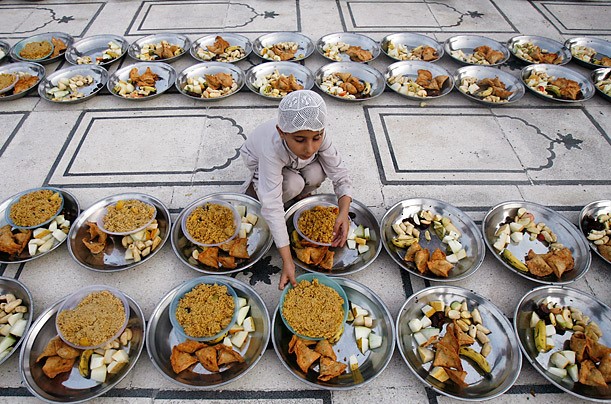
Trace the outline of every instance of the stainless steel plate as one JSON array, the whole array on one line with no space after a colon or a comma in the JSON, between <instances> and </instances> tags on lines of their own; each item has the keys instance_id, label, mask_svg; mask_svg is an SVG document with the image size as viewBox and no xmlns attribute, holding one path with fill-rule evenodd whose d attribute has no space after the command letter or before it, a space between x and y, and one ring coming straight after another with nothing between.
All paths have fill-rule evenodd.
<instances>
[{"instance_id":1,"label":"stainless steel plate","mask_svg":"<svg viewBox=\"0 0 611 404\"><path fill-rule=\"evenodd\" d=\"M100 91L107 83L109 75L106 69L100 66L92 65L77 65L75 66L70 66L64 69L58 70L42 80L38 87L38 93L41 98L51 102L62 104L72 104L82 102L92 97ZM93 80L92 84L78 88L77 91L85 95L84 97L72 100L62 101L56 101L52 100L52 96L47 91L57 86L60 79L69 79L77 75L88 76L92 76Z\"/></svg>"},{"instance_id":2,"label":"stainless steel plate","mask_svg":"<svg viewBox=\"0 0 611 404\"><path fill-rule=\"evenodd\" d=\"M598 215L605 214L611 214L611 200L601 200L592 202L584 207L581 211L579 217L579 229L587 239L590 227L587 223L589 219L595 220ZM587 240L591 249L602 259L611 265L611 261L604 258L599 252L597 246L593 243L595 242Z\"/></svg>"},{"instance_id":3,"label":"stainless steel plate","mask_svg":"<svg viewBox=\"0 0 611 404\"><path fill-rule=\"evenodd\" d=\"M442 67L429 62L417 61L403 61L391 64L387 69L384 78L385 76L386 85L398 94L407 98L420 101L438 98L446 95L451 92L454 86L454 79L451 73ZM418 76L418 70L422 69L430 71L434 77L444 75L449 78L443 84L440 94L436 96L430 96L422 97L406 95L392 88L389 82L390 77L395 76L405 76L411 78L415 81Z\"/></svg>"},{"instance_id":4,"label":"stainless steel plate","mask_svg":"<svg viewBox=\"0 0 611 404\"><path fill-rule=\"evenodd\" d=\"M243 86L245 82L245 75L241 68L235 65L229 63L215 62L205 62L187 68L177 75L175 86L180 93L192 99L204 101L212 101L226 98L238 92ZM233 92L218 98L204 98L200 96L196 96L186 92L184 88L187 83L188 78L199 77L204 77L209 74L213 75L218 73L225 73L230 74L237 85L237 89Z\"/></svg>"},{"instance_id":5,"label":"stainless steel plate","mask_svg":"<svg viewBox=\"0 0 611 404\"><path fill-rule=\"evenodd\" d=\"M344 42L351 46L360 46L362 49L367 50L372 53L372 59L364 63L370 62L376 59L381 52L380 45L372 39L364 35L344 32L334 33L326 35L319 39L316 45L317 51L324 57L335 62L339 61L325 56L324 46L330 43ZM340 53L341 61L347 62L351 61L350 57L344 53Z\"/></svg>"},{"instance_id":6,"label":"stainless steel plate","mask_svg":"<svg viewBox=\"0 0 611 404\"><path fill-rule=\"evenodd\" d=\"M547 298L564 306L571 306L581 310L583 314L598 324L603 334L599 342L607 346L611 346L611 308L594 297L579 290L562 286L542 286L532 290L525 295L518 304L515 310L513 323L520 347L526 358L538 372L554 385L564 391L575 396L592 401L607 402L611 401L611 389L599 389L578 383L574 383L568 378L563 380L548 372L549 360L552 353L563 349L564 342L570 340L572 333L568 332L552 336L556 348L546 353L539 353L536 348L533 329L529 327L532 313L538 303Z\"/></svg>"},{"instance_id":7,"label":"stainless steel plate","mask_svg":"<svg viewBox=\"0 0 611 404\"><path fill-rule=\"evenodd\" d=\"M208 35L200 38L193 42L190 49L190 53L193 58L203 62L210 62L197 56L197 49L202 48L207 49L206 46L212 46L216 40L216 35L220 36L232 46L239 46L243 48L245 53L243 57L231 63L235 63L246 58L252 51L252 45L249 39L239 34L225 32L221 34Z\"/></svg>"},{"instance_id":8,"label":"stainless steel plate","mask_svg":"<svg viewBox=\"0 0 611 404\"><path fill-rule=\"evenodd\" d=\"M399 202L388 210L381 221L381 231L382 243L390 256L400 267L417 276L426 279L443 282L457 281L465 278L473 274L483 262L485 254L485 247L479 230L472 219L458 208L439 200L423 198L415 198ZM459 241L467 253L467 257L459 261L450 272L448 279L429 274L422 274L410 263L406 263L403 259L407 250L396 247L391 241L395 234L392 225L412 216L422 210L431 210L434 214L438 214L449 218L456 227L461 231L462 235ZM419 244L424 248L428 248L431 252L440 247L444 252L446 247L438 238L431 227L431 241L427 241L421 232Z\"/></svg>"},{"instance_id":9,"label":"stainless steel plate","mask_svg":"<svg viewBox=\"0 0 611 404\"><path fill-rule=\"evenodd\" d=\"M173 33L160 33L146 36L135 41L129 46L128 55L134 59L141 61L156 63L162 62L167 63L171 63L181 57L188 52L191 45L190 39L185 35ZM166 41L171 45L177 45L182 48L183 52L178 55L170 58L151 60L142 60L136 55L140 54L143 46L151 44L158 44L162 41Z\"/></svg>"},{"instance_id":10,"label":"stainless steel plate","mask_svg":"<svg viewBox=\"0 0 611 404\"><path fill-rule=\"evenodd\" d=\"M577 280L584 276L590 266L591 258L588 244L584 236L578 231L577 227L562 215L547 207L527 201L508 201L493 207L486 215L482 223L482 229L485 243L492 254L497 259L508 269L527 279L544 284L567 284ZM574 269L563 274L560 280L553 274L546 277L539 277L518 270L504 261L499 253L493 246L496 240L495 233L507 219L515 217L519 208L524 208L534 215L536 223L544 222L557 235L558 241L571 250L575 263ZM526 236L520 244L510 243L506 248L522 262L530 249L537 253L545 253L549 250L545 244L537 240L531 241Z\"/></svg>"},{"instance_id":11,"label":"stainless steel plate","mask_svg":"<svg viewBox=\"0 0 611 404\"><path fill-rule=\"evenodd\" d=\"M298 44L298 49L293 59L289 61L297 61L304 60L312 54L314 50L314 45L310 38L302 34L295 32L276 32L274 33L266 34L259 37L253 42L253 48L256 54L265 61L271 60L262 56L262 52L263 48L272 48L275 44L283 42L294 42Z\"/></svg>"},{"instance_id":12,"label":"stainless steel plate","mask_svg":"<svg viewBox=\"0 0 611 404\"><path fill-rule=\"evenodd\" d=\"M137 101L142 101L154 98L160 95L172 87L176 79L176 71L169 65L162 62L139 62L137 63L123 67L112 74L109 79L107 85L108 91L115 96L121 99ZM124 97L118 94L113 90L119 81L128 81L130 71L134 68L138 68L139 74L143 74L150 66L151 71L159 76L159 80L155 84L157 91L155 94L138 98L130 98Z\"/></svg>"},{"instance_id":13,"label":"stainless steel plate","mask_svg":"<svg viewBox=\"0 0 611 404\"><path fill-rule=\"evenodd\" d=\"M201 390L218 388L238 379L254 368L266 350L270 336L270 325L269 314L263 301L254 289L242 282L230 277L205 276L211 280L218 279L230 285L239 297L246 298L251 308L249 315L253 317L256 331L252 332L240 350L234 347L245 359L244 363L231 367L219 373L208 372L199 363L190 371L184 371L179 374L173 372L170 361L172 347L183 341L174 330L169 319L169 307L171 302L181 285L173 289L163 297L154 310L150 318L146 341L148 355L156 369L167 379L184 387Z\"/></svg>"},{"instance_id":14,"label":"stainless steel plate","mask_svg":"<svg viewBox=\"0 0 611 404\"><path fill-rule=\"evenodd\" d=\"M284 324L278 307L276 308L272 322L272 339L275 351L283 365L298 379L313 387L329 390L347 390L361 387L375 379L384 371L391 359L395 345L395 331L392 317L382 300L371 290L358 282L344 278L333 278L345 291L349 301L362 307L369 312L374 319L373 333L383 336L383 342L380 347L362 354L356 344L353 326L349 323L344 323L344 331L341 338L333 347L339 361L348 364L348 358L352 355L357 356L359 367L358 372L351 372L348 368L344 374L325 382L318 380L317 365L304 374L297 364L295 355L288 353L288 345L293 335Z\"/></svg>"},{"instance_id":15,"label":"stainless steel plate","mask_svg":"<svg viewBox=\"0 0 611 404\"><path fill-rule=\"evenodd\" d=\"M11 58L18 61L31 62L30 60L22 58L19 53L26 44L32 42L48 41L51 42L52 38L60 39L65 43L67 47L70 47L74 41L74 38L69 34L61 32L50 32L48 33L38 34L24 39L15 44L11 49L10 54ZM48 57L42 60L36 60L35 63L45 64L49 64L63 58L64 56L65 50L54 57Z\"/></svg>"},{"instance_id":16,"label":"stainless steel plate","mask_svg":"<svg viewBox=\"0 0 611 404\"><path fill-rule=\"evenodd\" d=\"M385 86L385 81L384 77L379 71L372 67L365 64L350 62L335 62L323 66L319 68L315 75L315 82L318 88L326 94L332 97L343 101L356 102L367 101L380 95L384 92ZM371 96L366 98L356 99L349 99L328 93L321 88L321 85L324 77L333 73L349 73L358 78L359 80L371 83Z\"/></svg>"},{"instance_id":17,"label":"stainless steel plate","mask_svg":"<svg viewBox=\"0 0 611 404\"><path fill-rule=\"evenodd\" d=\"M611 80L611 67L607 68L603 68L594 70L591 74L591 78L594 85L595 90L608 101L611 101L611 95L606 94L600 90L600 88L595 84L601 81L607 79Z\"/></svg>"},{"instance_id":18,"label":"stainless steel plate","mask_svg":"<svg viewBox=\"0 0 611 404\"><path fill-rule=\"evenodd\" d=\"M126 270L137 266L149 260L160 251L169 237L171 225L171 220L169 212L162 202L154 197L138 193L124 193L111 196L98 201L85 210L72 224L68 237L68 248L71 256L80 265L91 270L101 272L114 272ZM103 253L93 255L83 244L82 239L88 236L88 227L86 223L90 221L97 223L105 213L108 206L125 199L136 199L155 206L157 213L156 217L159 227L162 241L158 247L140 261L125 260L125 250L121 242L123 236L108 236L106 247Z\"/></svg>"},{"instance_id":19,"label":"stainless steel plate","mask_svg":"<svg viewBox=\"0 0 611 404\"><path fill-rule=\"evenodd\" d=\"M11 92L0 95L0 101L9 101L23 97L35 89L45 76L45 69L41 64L30 62L19 62L15 63L11 63L0 67L0 74L5 73L11 73L15 74L20 73L24 73L38 77L37 81L28 89L19 93L15 94Z\"/></svg>"},{"instance_id":20,"label":"stainless steel plate","mask_svg":"<svg viewBox=\"0 0 611 404\"><path fill-rule=\"evenodd\" d=\"M525 87L519 79L511 74L499 69L495 68L473 65L475 66L465 66L456 70L454 74L454 85L459 92L468 98L480 103L492 106L503 106L517 101L522 98L525 93ZM462 80L469 76L477 77L478 81L487 78L493 79L497 76L505 85L507 90L514 92L509 98L507 102L501 102L497 103L486 101L473 95L465 93L459 89Z\"/></svg>"},{"instance_id":21,"label":"stainless steel plate","mask_svg":"<svg viewBox=\"0 0 611 404\"><path fill-rule=\"evenodd\" d=\"M506 46L496 41L486 37L474 35L459 35L448 38L445 42L444 46L447 54L456 61L462 64L471 65L483 65L481 64L475 64L467 62L453 55L453 52L461 50L466 54L474 54L474 49L480 46L487 46L494 50L499 51L503 53L503 58L494 64L484 65L487 66L498 66L503 64L508 60L511 55Z\"/></svg>"},{"instance_id":22,"label":"stainless steel plate","mask_svg":"<svg viewBox=\"0 0 611 404\"><path fill-rule=\"evenodd\" d=\"M381 42L381 50L389 57L395 60L400 61L404 60L389 55L388 50L388 46L390 42L405 45L410 50L422 45L428 46L433 48L437 51L438 59L428 61L432 63L436 62L442 58L444 54L444 47L434 39L424 35L413 33L406 33L394 33L384 37Z\"/></svg>"},{"instance_id":23,"label":"stainless steel plate","mask_svg":"<svg viewBox=\"0 0 611 404\"><path fill-rule=\"evenodd\" d=\"M0 63L4 61L9 55L11 47L8 43L4 41L0 41L0 50L3 54L0 58Z\"/></svg>"},{"instance_id":24,"label":"stainless steel plate","mask_svg":"<svg viewBox=\"0 0 611 404\"><path fill-rule=\"evenodd\" d=\"M589 78L578 72L563 66L544 64L536 64L524 67L521 72L521 79L527 89L537 96L543 99L566 103L573 103L586 101L594 95L595 91L593 83L591 82ZM583 98L578 100L567 100L544 95L528 85L527 83L528 77L534 72L545 72L549 76L554 76L557 78L565 78L576 81L580 86Z\"/></svg>"},{"instance_id":25,"label":"stainless steel plate","mask_svg":"<svg viewBox=\"0 0 611 404\"><path fill-rule=\"evenodd\" d=\"M43 374L41 364L35 364L36 359L50 340L57 335L55 324L55 318L63 299L55 303L41 314L31 328L20 351L19 368L22 379L30 392L39 399L48 403L80 403L105 394L120 382L131 370L135 365L143 349L145 332L145 319L139 304L126 294L130 308L130 316L127 327L131 328L133 335L129 355L129 364L122 368L108 383L100 383L82 377L78 371L78 362L71 372L58 375L55 379L50 379Z\"/></svg>"},{"instance_id":26,"label":"stainless steel plate","mask_svg":"<svg viewBox=\"0 0 611 404\"><path fill-rule=\"evenodd\" d=\"M439 286L426 288L410 296L399 311L396 324L398 349L409 368L419 380L441 394L461 400L480 401L491 399L497 397L507 391L515 382L520 372L522 361L518 340L513 332L511 324L502 312L486 298L464 288L448 286ZM419 356L416 351L418 345L412 336L412 332L408 325L409 321L415 318L422 318L422 307L434 300L441 300L448 304L453 301L466 301L470 310L477 307L480 312L484 326L492 332L487 336L491 339L492 350L486 359L491 367L491 374L483 376L479 373L478 369L465 359L460 359L467 374L465 381L469 386L461 390L453 383L442 383L428 374L432 366L430 362L423 365Z\"/></svg>"},{"instance_id":27,"label":"stainless steel plate","mask_svg":"<svg viewBox=\"0 0 611 404\"><path fill-rule=\"evenodd\" d=\"M559 65L565 65L571 60L572 56L570 51L561 43L545 37L528 35L521 35L513 37L508 41L507 46L510 52L519 60L525 63L530 64L536 63L517 56L516 54L515 45L518 44L522 45L530 42L539 47L544 51L552 53L558 53L562 58Z\"/></svg>"},{"instance_id":28,"label":"stainless steel plate","mask_svg":"<svg viewBox=\"0 0 611 404\"><path fill-rule=\"evenodd\" d=\"M311 89L314 85L314 77L311 71L306 67L296 63L288 62L269 62L254 66L246 72L246 85L251 91L268 99L277 100L281 100L281 97L274 97L268 96L260 92L258 88L254 86L255 80L264 78L264 77L274 73L277 70L279 74L289 76L294 75L297 81L307 90Z\"/></svg>"},{"instance_id":29,"label":"stainless steel plate","mask_svg":"<svg viewBox=\"0 0 611 404\"><path fill-rule=\"evenodd\" d=\"M593 69L604 67L604 66L586 61L575 55L572 48L575 46L584 46L592 48L596 51L595 59L599 60L603 57L611 57L611 42L602 39L589 37L574 37L565 41L564 46L570 50L574 61L583 66Z\"/></svg>"},{"instance_id":30,"label":"stainless steel plate","mask_svg":"<svg viewBox=\"0 0 611 404\"><path fill-rule=\"evenodd\" d=\"M97 63L100 66L107 66L122 58L128 49L129 45L125 38L121 36L108 34L101 35L97 35L84 38L72 44L67 50L65 56L68 62L74 65L78 65L78 58L88 56L95 62L92 63L96 65L95 61L96 57L101 57L105 51L109 49L109 43L113 42L121 47L121 53L119 57L110 60Z\"/></svg>"},{"instance_id":31,"label":"stainless steel plate","mask_svg":"<svg viewBox=\"0 0 611 404\"><path fill-rule=\"evenodd\" d=\"M64 202L64 206L61 214L63 214L67 220L70 220L71 228L74 226L74 222L80 213L80 207L78 202L74 195L64 190L60 190L63 196ZM0 252L0 263L7 264L14 264L27 262L44 256L49 254L60 246L64 242L61 242L52 247L49 251L32 256L29 254L27 246L18 257L13 257L3 252ZM14 195L0 203L0 227L7 225L5 217L5 212L17 195Z\"/></svg>"},{"instance_id":32,"label":"stainless steel plate","mask_svg":"<svg viewBox=\"0 0 611 404\"><path fill-rule=\"evenodd\" d=\"M0 276L0 295L11 293L18 299L22 299L22 305L26 306L28 310L24 315L27 323L22 337L18 338L10 353L0 360L0 366L17 351L18 351L28 332L34 317L34 312L33 299L31 294L27 287L23 283L16 279L7 277Z\"/></svg>"},{"instance_id":33,"label":"stainless steel plate","mask_svg":"<svg viewBox=\"0 0 611 404\"><path fill-rule=\"evenodd\" d=\"M273 241L271 233L264 219L261 214L261 206L260 202L244 194L230 193L218 193L206 196L195 201L181 211L172 228L171 242L173 250L178 257L184 264L197 271L208 274L227 274L239 272L254 265L257 262L269 251ZM248 252L251 258L238 265L235 269L214 268L206 266L199 262L194 263L191 257L192 252L195 247L185 236L181 226L183 214L188 211L190 207L207 200L219 200L228 202L235 206L242 205L246 207L246 212L257 215L258 219L256 224L248 235Z\"/></svg>"},{"instance_id":34,"label":"stainless steel plate","mask_svg":"<svg viewBox=\"0 0 611 404\"><path fill-rule=\"evenodd\" d=\"M295 264L299 267L307 271L317 273L322 273L329 276L342 276L355 273L365 268L374 261L381 251L380 228L376 219L372 212L362 203L353 199L349 210L350 224L350 228L355 229L359 224L370 229L371 238L367 243L371 248L363 254L358 254L358 251L349 249L346 245L343 247L330 247L335 253L333 266L331 272L325 270L313 265L306 264L299 260L291 248ZM289 234L294 230L293 219L293 215L302 207L310 206L313 207L322 202L337 204L337 196L330 194L321 194L302 199L290 207L285 214L285 220Z\"/></svg>"}]
</instances>

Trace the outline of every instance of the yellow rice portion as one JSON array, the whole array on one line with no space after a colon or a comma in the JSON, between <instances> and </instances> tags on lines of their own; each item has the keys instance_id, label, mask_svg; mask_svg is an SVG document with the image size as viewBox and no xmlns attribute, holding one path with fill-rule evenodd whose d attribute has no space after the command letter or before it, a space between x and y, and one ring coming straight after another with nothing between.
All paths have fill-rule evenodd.
<instances>
[{"instance_id":1,"label":"yellow rice portion","mask_svg":"<svg viewBox=\"0 0 611 404\"><path fill-rule=\"evenodd\" d=\"M9 215L14 224L18 226L27 227L35 226L45 222L57 215L62 203L62 199L60 194L51 190L44 189L32 192L22 196L16 203L11 206Z\"/></svg>"},{"instance_id":2,"label":"yellow rice portion","mask_svg":"<svg viewBox=\"0 0 611 404\"><path fill-rule=\"evenodd\" d=\"M235 303L233 297L229 295L226 286L217 284L211 285L202 283L198 285L184 295L179 301L176 311L176 318L188 336L198 338L214 336L229 325L233 317L235 309Z\"/></svg>"},{"instance_id":3,"label":"yellow rice portion","mask_svg":"<svg viewBox=\"0 0 611 404\"><path fill-rule=\"evenodd\" d=\"M333 240L333 230L335 222L339 212L338 208L334 206L316 206L311 209L302 212L298 220L298 226L301 233L311 240L320 243L330 244Z\"/></svg>"},{"instance_id":4,"label":"yellow rice portion","mask_svg":"<svg viewBox=\"0 0 611 404\"><path fill-rule=\"evenodd\" d=\"M111 232L122 233L128 232L143 227L153 219L156 211L154 206L139 200L131 199L133 200L122 200L113 205L107 207L107 213L103 219L103 223L104 229Z\"/></svg>"},{"instance_id":5,"label":"yellow rice portion","mask_svg":"<svg viewBox=\"0 0 611 404\"><path fill-rule=\"evenodd\" d=\"M190 234L191 238L200 243L207 244L216 244L224 242L232 236L236 230L233 213L228 207L213 203L209 203L203 206L200 206L193 210L187 219L186 224L186 231Z\"/></svg>"}]
</instances>

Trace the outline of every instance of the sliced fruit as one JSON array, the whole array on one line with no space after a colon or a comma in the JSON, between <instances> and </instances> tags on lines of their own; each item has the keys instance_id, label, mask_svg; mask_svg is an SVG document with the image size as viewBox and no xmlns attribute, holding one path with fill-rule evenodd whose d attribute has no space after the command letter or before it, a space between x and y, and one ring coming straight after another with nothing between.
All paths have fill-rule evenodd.
<instances>
[{"instance_id":1,"label":"sliced fruit","mask_svg":"<svg viewBox=\"0 0 611 404\"><path fill-rule=\"evenodd\" d=\"M369 340L369 348L373 350L374 349L378 348L382 345L383 339L384 338L380 335L376 334L372 332L373 333L370 333L368 338Z\"/></svg>"},{"instance_id":2,"label":"sliced fruit","mask_svg":"<svg viewBox=\"0 0 611 404\"><path fill-rule=\"evenodd\" d=\"M490 373L491 369L490 365L484 356L479 353L472 348L464 347L459 348L459 354L475 362L484 373Z\"/></svg>"},{"instance_id":3,"label":"sliced fruit","mask_svg":"<svg viewBox=\"0 0 611 404\"><path fill-rule=\"evenodd\" d=\"M434 359L435 353L431 350L427 348L419 346L418 348L417 346L417 352L423 364L431 361Z\"/></svg>"}]
</instances>

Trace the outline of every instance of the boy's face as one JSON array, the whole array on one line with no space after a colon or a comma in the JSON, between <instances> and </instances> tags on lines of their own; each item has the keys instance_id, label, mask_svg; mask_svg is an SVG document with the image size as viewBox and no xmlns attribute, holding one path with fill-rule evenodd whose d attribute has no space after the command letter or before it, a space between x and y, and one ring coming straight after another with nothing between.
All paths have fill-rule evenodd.
<instances>
[{"instance_id":1,"label":"boy's face","mask_svg":"<svg viewBox=\"0 0 611 404\"><path fill-rule=\"evenodd\" d=\"M289 133L283 132L277 125L277 130L280 136L286 143L290 150L298 157L303 160L306 160L313 156L321 147L324 135L324 129L320 131L301 130L293 133Z\"/></svg>"}]
</instances>

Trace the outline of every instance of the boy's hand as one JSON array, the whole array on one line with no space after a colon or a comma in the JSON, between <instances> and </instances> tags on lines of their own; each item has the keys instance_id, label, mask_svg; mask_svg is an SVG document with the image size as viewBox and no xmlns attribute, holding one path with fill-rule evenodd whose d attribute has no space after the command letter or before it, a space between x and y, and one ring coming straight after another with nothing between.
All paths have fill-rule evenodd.
<instances>
[{"instance_id":1,"label":"boy's hand","mask_svg":"<svg viewBox=\"0 0 611 404\"><path fill-rule=\"evenodd\" d=\"M291 255L290 246L287 245L280 248L278 250L283 261L283 266L281 275L278 287L280 291L283 290L287 283L291 282L291 285L296 286L297 284L295 277L295 265Z\"/></svg>"},{"instance_id":2,"label":"boy's hand","mask_svg":"<svg viewBox=\"0 0 611 404\"><path fill-rule=\"evenodd\" d=\"M350 205L352 199L349 195L344 195L338 199L339 213L335 222L333 232L333 236L332 247L342 247L345 245L349 230L350 226L350 221L348 216Z\"/></svg>"}]
</instances>

